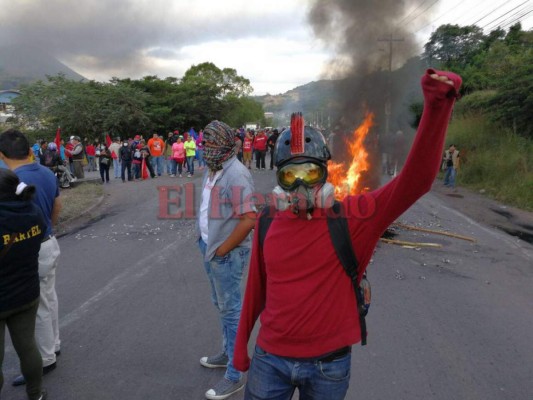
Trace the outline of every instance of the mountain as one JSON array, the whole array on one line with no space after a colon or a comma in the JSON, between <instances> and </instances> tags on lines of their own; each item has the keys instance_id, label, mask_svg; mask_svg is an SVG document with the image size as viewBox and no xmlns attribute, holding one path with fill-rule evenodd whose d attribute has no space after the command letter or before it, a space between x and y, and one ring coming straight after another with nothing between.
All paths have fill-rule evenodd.
<instances>
[{"instance_id":1,"label":"mountain","mask_svg":"<svg viewBox=\"0 0 533 400\"><path fill-rule=\"evenodd\" d=\"M84 80L85 78L56 59L38 48L11 46L0 47L0 90L11 89L16 89L22 84L29 83L38 80L46 80L46 75L55 75L62 73L68 78L75 80Z\"/></svg>"},{"instance_id":2,"label":"mountain","mask_svg":"<svg viewBox=\"0 0 533 400\"><path fill-rule=\"evenodd\" d=\"M302 111L306 117L306 121L326 131L341 122L351 124L355 121L362 121L365 109L376 113L376 123L383 127L387 126L385 112L386 95L390 96L391 108L389 112L390 130L407 129L411 123L412 115L409 109L410 105L421 100L420 78L426 67L425 63L418 57L413 57L400 68L389 73L385 71L377 71L364 75L354 74L347 78L335 80L325 80L315 81L295 88L282 94L272 95L254 96L255 100L262 104L265 111L273 114L272 126L285 126L289 123L291 112Z\"/></svg>"}]
</instances>

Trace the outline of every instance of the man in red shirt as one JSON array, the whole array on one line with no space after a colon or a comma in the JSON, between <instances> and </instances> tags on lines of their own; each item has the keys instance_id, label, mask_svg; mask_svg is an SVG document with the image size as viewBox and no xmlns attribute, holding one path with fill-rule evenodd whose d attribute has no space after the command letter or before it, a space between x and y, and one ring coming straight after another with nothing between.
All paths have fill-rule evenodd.
<instances>
[{"instance_id":1,"label":"man in red shirt","mask_svg":"<svg viewBox=\"0 0 533 400\"><path fill-rule=\"evenodd\" d=\"M151 157L151 163L154 170L157 168L157 175L161 176L163 172L163 154L165 147L165 141L159 137L157 133L154 133L152 138L148 140L147 145L149 149Z\"/></svg>"},{"instance_id":2,"label":"man in red shirt","mask_svg":"<svg viewBox=\"0 0 533 400\"><path fill-rule=\"evenodd\" d=\"M241 371L249 370L245 399L290 399L297 387L301 398L337 400L344 399L349 386L351 357L351 346L361 340L361 329L352 282L344 270L329 237L326 206L333 193L333 186L327 182L327 163L330 158L329 150L321 133L310 127L303 127L303 121L296 118L290 129L281 133L275 148L278 186L274 191L277 210L264 240L263 246L259 246L259 226L256 222L248 279L234 352L234 367ZM448 122L462 79L453 73L429 70L422 78L425 108L413 146L404 167L397 177L384 186L374 191L356 196L347 196L342 202L351 240L358 263L358 280L360 281L381 235L390 224L430 189L438 171ZM260 315L261 324L252 361L248 358L247 345L256 321Z\"/></svg>"},{"instance_id":3,"label":"man in red shirt","mask_svg":"<svg viewBox=\"0 0 533 400\"><path fill-rule=\"evenodd\" d=\"M249 131L247 131L244 138L243 145L243 164L249 168L247 169L251 169L252 155L252 146L253 140L251 135Z\"/></svg>"},{"instance_id":4,"label":"man in red shirt","mask_svg":"<svg viewBox=\"0 0 533 400\"><path fill-rule=\"evenodd\" d=\"M89 143L85 148L86 156L87 154L88 164L88 172L95 171L96 171L95 160L96 151L95 147L93 143Z\"/></svg>"},{"instance_id":5,"label":"man in red shirt","mask_svg":"<svg viewBox=\"0 0 533 400\"><path fill-rule=\"evenodd\" d=\"M267 141L268 139L264 132L265 131L260 130L256 136L253 143L254 150L256 151L256 169L265 169L265 159L267 148Z\"/></svg>"}]
</instances>

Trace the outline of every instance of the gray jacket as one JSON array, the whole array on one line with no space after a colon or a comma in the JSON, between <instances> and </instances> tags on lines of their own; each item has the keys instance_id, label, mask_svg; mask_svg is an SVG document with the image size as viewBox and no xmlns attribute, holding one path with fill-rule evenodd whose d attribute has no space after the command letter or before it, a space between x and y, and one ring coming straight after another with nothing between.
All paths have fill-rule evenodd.
<instances>
[{"instance_id":1,"label":"gray jacket","mask_svg":"<svg viewBox=\"0 0 533 400\"><path fill-rule=\"evenodd\" d=\"M205 261L210 261L214 256L217 249L229 236L233 231L240 220L240 216L246 213L257 211L255 205L253 180L248 169L234 156L222 164L223 169L222 173L216 182L211 192L208 211L208 239L205 257ZM251 238L249 234L246 239L238 246L251 248ZM204 176L202 186L202 191L205 186L209 171L207 170ZM199 218L197 222L198 237L200 237ZM200 212L198 212L198 219L200 216Z\"/></svg>"}]
</instances>

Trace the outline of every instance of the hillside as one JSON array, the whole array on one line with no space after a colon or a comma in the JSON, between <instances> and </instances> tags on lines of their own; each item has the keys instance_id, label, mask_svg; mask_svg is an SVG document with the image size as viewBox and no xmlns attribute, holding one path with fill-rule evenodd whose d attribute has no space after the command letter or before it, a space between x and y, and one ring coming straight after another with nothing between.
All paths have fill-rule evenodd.
<instances>
[{"instance_id":1,"label":"hillside","mask_svg":"<svg viewBox=\"0 0 533 400\"><path fill-rule=\"evenodd\" d=\"M408 107L414 102L421 101L420 77L423 73L425 66L419 58L409 59L404 66L394 71L390 75L385 71L378 71L365 75L360 74L337 80L322 80L309 83L295 88L282 94L258 96L253 98L263 105L265 112L272 112L274 116L273 124L278 126L285 125L289 121L291 112L302 111L309 121L326 129L336 124L341 120L353 119L359 122L365 109L372 111L376 114L376 123L384 125L385 93L390 92L392 106L390 118L391 124L390 129L394 131L401 129L408 130L412 117Z\"/></svg>"},{"instance_id":2,"label":"hillside","mask_svg":"<svg viewBox=\"0 0 533 400\"><path fill-rule=\"evenodd\" d=\"M68 78L75 80L81 80L86 79L53 57L37 48L8 46L0 47L0 90L11 89L16 89L22 84L38 80L45 80L47 75L55 75L62 73Z\"/></svg>"}]
</instances>

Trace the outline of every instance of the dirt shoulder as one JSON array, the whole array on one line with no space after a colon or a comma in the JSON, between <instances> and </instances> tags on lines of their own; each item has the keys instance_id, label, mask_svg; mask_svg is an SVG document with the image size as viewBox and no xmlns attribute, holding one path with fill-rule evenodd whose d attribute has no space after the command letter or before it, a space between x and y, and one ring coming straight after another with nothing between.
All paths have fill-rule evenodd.
<instances>
[{"instance_id":1,"label":"dirt shoulder","mask_svg":"<svg viewBox=\"0 0 533 400\"><path fill-rule=\"evenodd\" d=\"M58 224L55 229L57 235L61 236L86 223L91 217L92 211L98 208L104 198L104 192L103 185L96 181L90 181L77 183L70 188L61 189L60 196L62 207L59 218Z\"/></svg>"},{"instance_id":2,"label":"dirt shoulder","mask_svg":"<svg viewBox=\"0 0 533 400\"><path fill-rule=\"evenodd\" d=\"M462 213L473 220L496 228L530 243L533 243L533 213L495 201L481 194L462 187L451 189L444 186L441 180L436 180L432 187L431 193L438 197L452 208Z\"/></svg>"}]
</instances>

